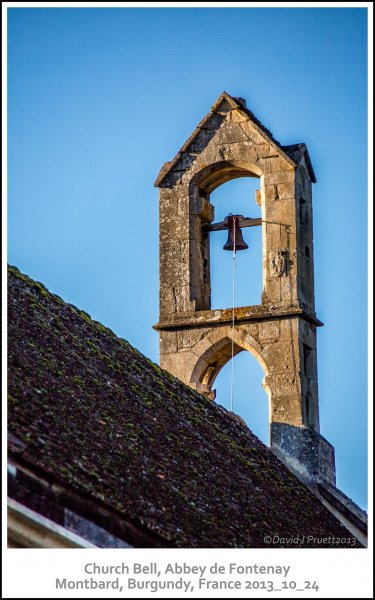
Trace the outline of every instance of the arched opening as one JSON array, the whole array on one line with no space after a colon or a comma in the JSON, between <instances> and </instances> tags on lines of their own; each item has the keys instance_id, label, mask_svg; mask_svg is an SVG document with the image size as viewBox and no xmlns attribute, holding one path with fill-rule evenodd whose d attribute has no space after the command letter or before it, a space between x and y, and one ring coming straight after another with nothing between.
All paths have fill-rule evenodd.
<instances>
[{"instance_id":1,"label":"arched opening","mask_svg":"<svg viewBox=\"0 0 375 600\"><path fill-rule=\"evenodd\" d=\"M261 303L262 285L262 230L261 226L242 228L242 235L249 248L236 253L235 280L235 306L241 306L257 305ZM261 218L260 193L260 182L258 177L242 177L230 180L222 184L213 191L210 196L210 202L215 208L215 222L223 221L230 213L252 218ZM222 249L228 238L228 230L210 232L210 261L211 283L211 309L227 308L232 306L233 298L232 282L233 272L233 253Z\"/></svg>"},{"instance_id":2,"label":"arched opening","mask_svg":"<svg viewBox=\"0 0 375 600\"><path fill-rule=\"evenodd\" d=\"M269 432L269 407L267 394L262 385L264 374L263 370L256 358L246 351L240 351L233 359L233 412L239 415L244 420L251 431L266 445L270 445ZM232 365L230 359L220 371L215 380L216 402L229 410L231 409L231 385Z\"/></svg>"},{"instance_id":3,"label":"arched opening","mask_svg":"<svg viewBox=\"0 0 375 600\"><path fill-rule=\"evenodd\" d=\"M218 402L218 403L242 417L249 427L264 443L269 444L269 414L271 398L269 388L263 383L268 375L268 368L261 355L261 348L254 338L248 335L245 340L235 335L233 339L227 335L217 338L208 349L204 339L201 343L202 353L199 346L195 349L200 357L196 363L191 376L191 382L195 384L197 390ZM232 364L233 366L233 397L231 393L232 386Z\"/></svg>"}]
</instances>

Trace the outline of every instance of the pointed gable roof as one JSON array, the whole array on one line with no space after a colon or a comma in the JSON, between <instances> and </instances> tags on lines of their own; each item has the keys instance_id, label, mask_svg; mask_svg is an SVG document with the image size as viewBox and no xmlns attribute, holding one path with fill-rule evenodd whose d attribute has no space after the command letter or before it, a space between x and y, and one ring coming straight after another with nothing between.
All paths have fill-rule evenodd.
<instances>
[{"instance_id":1,"label":"pointed gable roof","mask_svg":"<svg viewBox=\"0 0 375 600\"><path fill-rule=\"evenodd\" d=\"M191 151L193 144L201 133L208 128L212 131L212 136L207 141L214 135L216 129L209 125L214 116L224 111L237 110L248 117L258 131L275 150L283 156L293 167L297 166L298 162L302 155L300 147L305 147L305 156L310 176L312 181L316 182L310 159L305 144L297 144L290 146L283 146L274 138L272 134L256 117L246 106L246 102L243 98L233 97L224 91L219 97L206 115L199 123L193 132L170 162L164 163L154 183L155 187L160 187L168 174L176 166L182 155Z\"/></svg>"}]
</instances>

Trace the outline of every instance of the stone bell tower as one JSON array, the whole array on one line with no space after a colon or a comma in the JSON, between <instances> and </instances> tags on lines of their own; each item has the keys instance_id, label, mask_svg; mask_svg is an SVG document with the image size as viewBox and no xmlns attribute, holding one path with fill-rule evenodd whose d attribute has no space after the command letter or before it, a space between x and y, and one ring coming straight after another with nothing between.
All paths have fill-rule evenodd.
<instances>
[{"instance_id":1,"label":"stone bell tower","mask_svg":"<svg viewBox=\"0 0 375 600\"><path fill-rule=\"evenodd\" d=\"M246 106L246 101L223 92L172 161L164 164L155 183L160 190L160 321L155 326L160 335L160 362L162 367L196 390L214 400L213 383L219 371L232 356L243 350L249 351L257 358L264 370L263 384L269 399L270 443L273 450L307 483L323 480L335 485L334 449L319 433L319 418L316 346L316 328L322 324L315 315L314 292L312 198L312 184L316 181L306 144L300 143L282 147ZM214 207L209 200L211 192L227 181L238 177L258 177L261 184L255 199L261 207L261 220L240 216L238 223L240 227L262 226L263 291L260 305L252 306L229 308L210 310L210 237L215 230L228 228L228 220L214 224Z\"/></svg>"}]
</instances>

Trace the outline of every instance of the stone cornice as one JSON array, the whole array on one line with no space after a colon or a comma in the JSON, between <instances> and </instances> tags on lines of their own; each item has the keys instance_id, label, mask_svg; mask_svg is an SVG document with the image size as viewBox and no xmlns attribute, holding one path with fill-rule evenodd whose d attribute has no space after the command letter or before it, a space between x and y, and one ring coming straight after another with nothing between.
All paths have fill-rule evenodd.
<instances>
[{"instance_id":1,"label":"stone cornice","mask_svg":"<svg viewBox=\"0 0 375 600\"><path fill-rule=\"evenodd\" d=\"M209 326L221 326L227 324L231 324L233 319L232 309L218 309L214 310L210 310L180 313L176 314L171 318L164 318L152 327L157 331L164 330L169 330L187 328L185 329ZM257 306L238 307L234 309L234 320L235 324L293 317L300 317L317 326L322 326L323 324L315 315L307 312L298 306L286 307L271 305L255 305Z\"/></svg>"}]
</instances>

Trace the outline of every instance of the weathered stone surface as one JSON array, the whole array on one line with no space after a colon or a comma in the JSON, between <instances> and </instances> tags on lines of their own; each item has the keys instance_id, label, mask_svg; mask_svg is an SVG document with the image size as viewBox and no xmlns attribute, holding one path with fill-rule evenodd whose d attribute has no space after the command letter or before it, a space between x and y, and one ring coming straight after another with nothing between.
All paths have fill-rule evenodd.
<instances>
[{"instance_id":1,"label":"weathered stone surface","mask_svg":"<svg viewBox=\"0 0 375 600\"><path fill-rule=\"evenodd\" d=\"M264 386L269 398L271 424L284 423L299 430L295 443L303 439L305 431L319 431L318 395L316 361L316 326L321 324L316 320L314 302L311 180L316 181L305 144L281 147L271 134L242 103L224 93L167 168L162 171L157 181L160 186L160 280L161 290L160 321L156 327L160 332L161 365L190 386L213 398L213 385L216 375L233 354L244 350L252 352L264 369ZM209 235L201 227L214 219L214 207L210 201L210 194L217 187L234 178L244 176L259 177L260 188L255 196L262 212L262 244L263 290L261 304L250 307L235 307L235 328L232 328L232 309L210 310L210 268ZM181 178L175 181L173 171L181 170ZM171 331L177 332L177 338L171 337Z\"/></svg>"},{"instance_id":2,"label":"weathered stone surface","mask_svg":"<svg viewBox=\"0 0 375 600\"><path fill-rule=\"evenodd\" d=\"M175 335L177 335L177 344L179 346L175 349L180 350L194 348L197 344L199 342L207 336L209 332L206 330L197 329L195 330L189 330L186 332L179 332Z\"/></svg>"},{"instance_id":3,"label":"weathered stone surface","mask_svg":"<svg viewBox=\"0 0 375 600\"><path fill-rule=\"evenodd\" d=\"M264 198L266 202L269 202L274 201L277 199L276 196L276 185L272 184L273 185L265 185L264 188Z\"/></svg>"},{"instance_id":4,"label":"weathered stone surface","mask_svg":"<svg viewBox=\"0 0 375 600\"><path fill-rule=\"evenodd\" d=\"M269 184L275 184L287 182L292 182L295 180L295 176L293 171L286 171L283 170L279 171L275 171L269 174L267 178Z\"/></svg>"},{"instance_id":5,"label":"weathered stone surface","mask_svg":"<svg viewBox=\"0 0 375 600\"><path fill-rule=\"evenodd\" d=\"M274 423L272 427L271 434L273 442L273 449L296 474L308 484L313 480L321 480L326 481L330 484L335 485L335 456L333 446L326 441L322 436L312 430L307 430L285 424L278 423Z\"/></svg>"},{"instance_id":6,"label":"weathered stone surface","mask_svg":"<svg viewBox=\"0 0 375 600\"><path fill-rule=\"evenodd\" d=\"M160 340L160 353L164 354L172 352L177 352L178 348L177 333L176 331L166 331L163 336Z\"/></svg>"},{"instance_id":7,"label":"weathered stone surface","mask_svg":"<svg viewBox=\"0 0 375 600\"><path fill-rule=\"evenodd\" d=\"M269 323L268 327L261 327L260 329L259 338L260 342L265 342L274 341L280 337L280 322L276 321L277 322L273 322Z\"/></svg>"},{"instance_id":8,"label":"weathered stone surface","mask_svg":"<svg viewBox=\"0 0 375 600\"><path fill-rule=\"evenodd\" d=\"M276 187L277 189L277 195L278 199L282 200L291 198L294 199L295 190L294 188L294 184L295 183L292 182L288 183L278 183Z\"/></svg>"}]
</instances>

